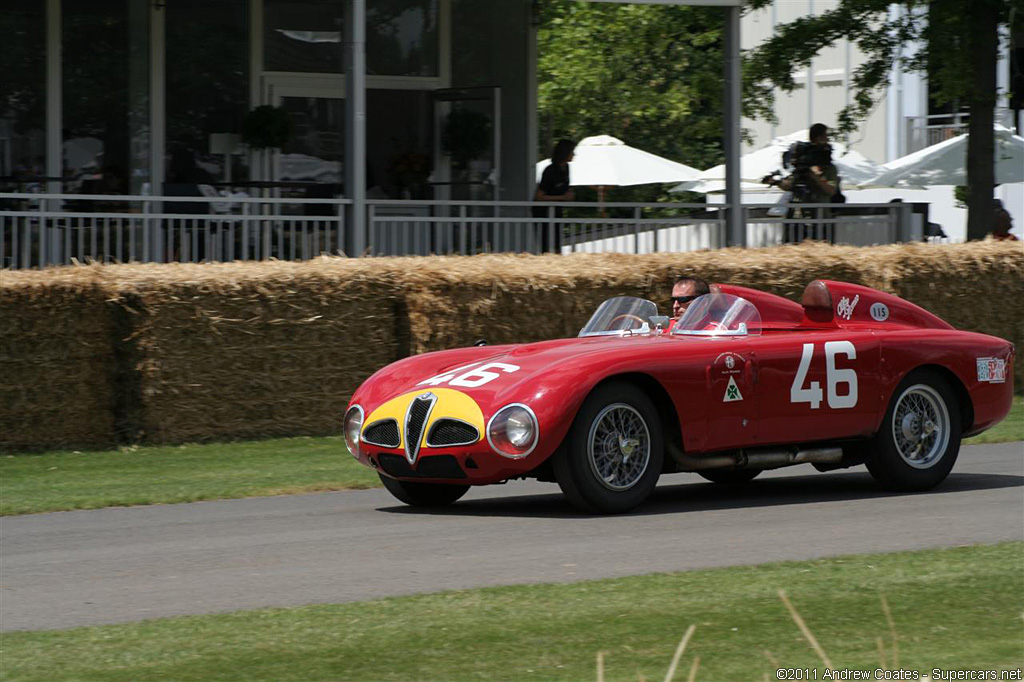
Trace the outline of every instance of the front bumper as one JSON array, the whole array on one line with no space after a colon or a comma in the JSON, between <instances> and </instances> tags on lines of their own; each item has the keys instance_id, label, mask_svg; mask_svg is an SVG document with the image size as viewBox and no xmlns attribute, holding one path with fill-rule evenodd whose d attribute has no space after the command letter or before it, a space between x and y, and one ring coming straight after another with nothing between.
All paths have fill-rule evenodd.
<instances>
[{"instance_id":1,"label":"front bumper","mask_svg":"<svg viewBox=\"0 0 1024 682\"><path fill-rule=\"evenodd\" d=\"M545 459L538 457L536 451L529 456L519 459L512 459L497 454L485 445L471 447L422 450L414 463L410 464L403 450L383 448L362 444L358 461L384 475L398 480L473 485L485 485L499 482L529 473Z\"/></svg>"}]
</instances>

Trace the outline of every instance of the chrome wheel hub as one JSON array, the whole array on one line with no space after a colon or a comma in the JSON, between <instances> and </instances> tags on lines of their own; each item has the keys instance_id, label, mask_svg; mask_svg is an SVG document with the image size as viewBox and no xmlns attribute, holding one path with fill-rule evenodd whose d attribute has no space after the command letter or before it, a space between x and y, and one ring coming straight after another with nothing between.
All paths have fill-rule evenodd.
<instances>
[{"instance_id":1,"label":"chrome wheel hub","mask_svg":"<svg viewBox=\"0 0 1024 682\"><path fill-rule=\"evenodd\" d=\"M650 458L650 434L644 418L631 406L621 402L606 406L595 418L590 429L587 444L588 461L592 472L603 486L614 491L626 490L636 485L646 471Z\"/></svg>"},{"instance_id":2,"label":"chrome wheel hub","mask_svg":"<svg viewBox=\"0 0 1024 682\"><path fill-rule=\"evenodd\" d=\"M894 442L901 458L912 467L926 470L939 461L946 450L950 436L950 419L948 410L943 399L933 387L923 384L908 387L899 397L894 409L892 426Z\"/></svg>"}]
</instances>

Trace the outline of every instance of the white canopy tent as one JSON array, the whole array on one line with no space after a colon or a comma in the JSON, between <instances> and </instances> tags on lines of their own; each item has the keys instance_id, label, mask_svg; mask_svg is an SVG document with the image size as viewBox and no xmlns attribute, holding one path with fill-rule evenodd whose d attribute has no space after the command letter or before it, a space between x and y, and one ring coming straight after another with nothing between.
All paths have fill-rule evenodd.
<instances>
[{"instance_id":1,"label":"white canopy tent","mask_svg":"<svg viewBox=\"0 0 1024 682\"><path fill-rule=\"evenodd\" d=\"M584 138L577 144L574 160L570 164L570 181L572 186L630 186L647 184L679 182L696 178L700 172L696 169L627 145L617 138L605 135ZM536 163L536 179L539 183L543 172L551 163L550 158Z\"/></svg>"},{"instance_id":2,"label":"white canopy tent","mask_svg":"<svg viewBox=\"0 0 1024 682\"><path fill-rule=\"evenodd\" d=\"M877 174L859 183L859 188L920 188L939 185L963 185L967 184L966 169L967 146L969 135L964 134L897 159L881 166ZM995 128L995 181L999 184L1024 183L1024 138L1014 135L1010 129L997 124Z\"/></svg>"},{"instance_id":3,"label":"white canopy tent","mask_svg":"<svg viewBox=\"0 0 1024 682\"><path fill-rule=\"evenodd\" d=\"M740 158L740 171L741 189L745 192L762 192L769 191L768 187L761 182L762 178L775 171L782 170L782 156L794 142L807 140L807 130L803 130L775 138L765 146ZM856 151L850 149L843 143L833 141L833 163L837 166L843 189L855 186L876 176L880 167L868 158ZM724 164L701 172L695 179L672 188L672 192L691 191L704 193L721 192L725 190L725 176L726 168Z\"/></svg>"}]
</instances>

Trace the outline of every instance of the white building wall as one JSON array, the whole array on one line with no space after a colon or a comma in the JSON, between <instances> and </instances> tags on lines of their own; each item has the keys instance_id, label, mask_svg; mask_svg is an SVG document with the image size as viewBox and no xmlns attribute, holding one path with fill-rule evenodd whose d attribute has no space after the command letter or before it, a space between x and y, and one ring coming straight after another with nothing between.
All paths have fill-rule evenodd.
<instances>
[{"instance_id":1,"label":"white building wall","mask_svg":"<svg viewBox=\"0 0 1024 682\"><path fill-rule=\"evenodd\" d=\"M759 148L773 138L807 128L818 121L834 128L840 111L850 100L848 84L854 70L866 60L854 45L844 40L822 51L812 62L809 69L796 74L795 78L798 88L790 93L776 91L775 112L779 122L775 125L762 121L744 119L743 126L753 134L753 142L744 145L744 153ZM746 15L741 26L742 49L752 49L771 36L776 25L790 22L800 17L834 8L838 3L834 0L776 0L771 7ZM888 129L887 122L889 97L885 97L877 105L874 111L849 138L850 146L877 163L887 162Z\"/></svg>"}]
</instances>

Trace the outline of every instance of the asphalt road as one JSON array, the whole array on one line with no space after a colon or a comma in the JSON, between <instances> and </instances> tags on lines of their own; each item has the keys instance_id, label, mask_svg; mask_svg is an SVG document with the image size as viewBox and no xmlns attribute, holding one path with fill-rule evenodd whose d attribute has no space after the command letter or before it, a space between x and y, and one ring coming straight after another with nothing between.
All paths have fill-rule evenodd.
<instances>
[{"instance_id":1,"label":"asphalt road","mask_svg":"<svg viewBox=\"0 0 1024 682\"><path fill-rule=\"evenodd\" d=\"M423 513L400 505L383 490L375 490L32 515L0 519L0 630L47 629L263 607L356 601L385 596L514 583L557 582L868 552L879 552L1024 539L1024 443L964 447L953 475L936 490L915 495L880 492L862 467L823 475L806 466L768 473L742 492L732 491L689 474L664 477L653 498L634 514L614 517L582 517L565 503L554 484L525 482L475 489L460 503L441 512Z\"/></svg>"}]
</instances>

